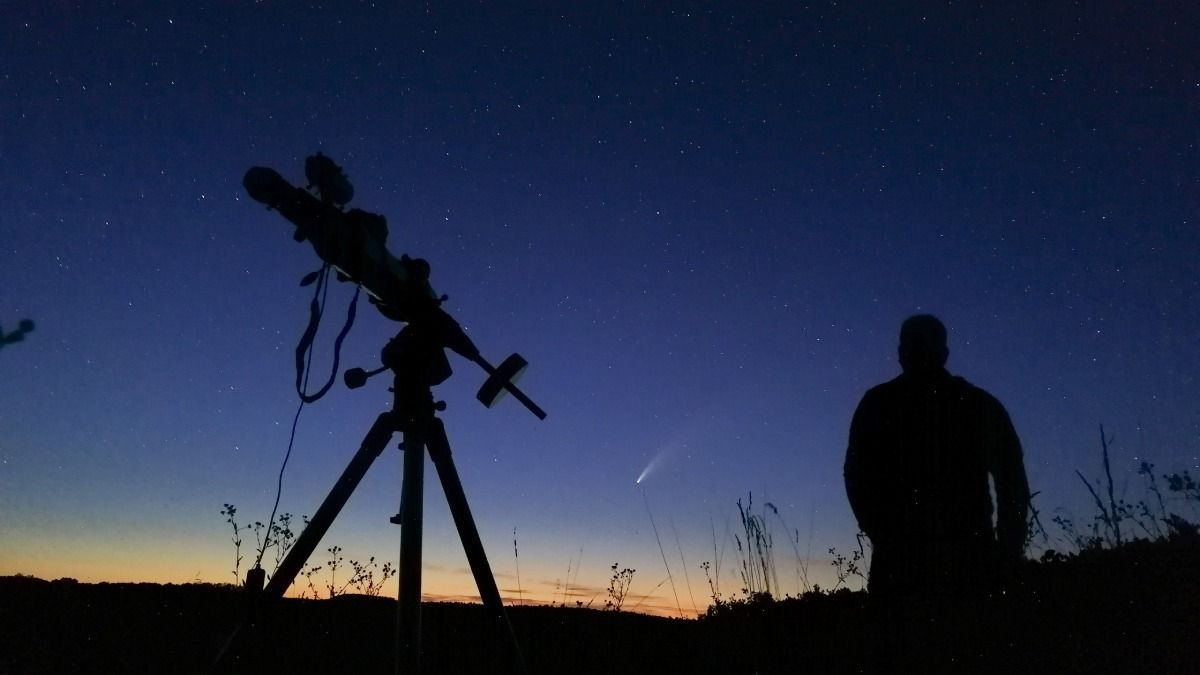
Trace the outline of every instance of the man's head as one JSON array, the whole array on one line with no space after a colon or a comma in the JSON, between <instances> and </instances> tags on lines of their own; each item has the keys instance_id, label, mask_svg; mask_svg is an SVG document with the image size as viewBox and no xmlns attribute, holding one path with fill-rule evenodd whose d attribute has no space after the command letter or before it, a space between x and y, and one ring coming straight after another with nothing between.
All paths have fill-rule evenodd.
<instances>
[{"instance_id":1,"label":"man's head","mask_svg":"<svg viewBox=\"0 0 1200 675\"><path fill-rule=\"evenodd\" d=\"M943 368L948 357L947 334L945 327L935 316L925 314L910 317L903 322L900 333L900 341L898 349L899 361L905 373L917 374L937 372Z\"/></svg>"}]
</instances>

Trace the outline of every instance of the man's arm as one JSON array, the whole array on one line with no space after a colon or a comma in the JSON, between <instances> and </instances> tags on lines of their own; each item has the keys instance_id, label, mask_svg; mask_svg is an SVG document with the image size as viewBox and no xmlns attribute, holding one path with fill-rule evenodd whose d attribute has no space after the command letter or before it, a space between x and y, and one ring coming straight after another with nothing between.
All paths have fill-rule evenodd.
<instances>
[{"instance_id":1,"label":"man's arm","mask_svg":"<svg viewBox=\"0 0 1200 675\"><path fill-rule=\"evenodd\" d=\"M878 452L875 446L877 435L874 428L878 421L869 391L859 403L852 420L844 467L844 478L847 496L860 528L875 542L880 534L880 487L878 483L878 467L874 465L878 460Z\"/></svg>"},{"instance_id":2,"label":"man's arm","mask_svg":"<svg viewBox=\"0 0 1200 675\"><path fill-rule=\"evenodd\" d=\"M1027 537L1030 494L1020 441L1009 416L1003 406L991 396L987 396L990 422L988 429L989 440L988 467L994 482L997 501L997 539L1002 555L1009 561L1019 560L1023 554Z\"/></svg>"}]
</instances>

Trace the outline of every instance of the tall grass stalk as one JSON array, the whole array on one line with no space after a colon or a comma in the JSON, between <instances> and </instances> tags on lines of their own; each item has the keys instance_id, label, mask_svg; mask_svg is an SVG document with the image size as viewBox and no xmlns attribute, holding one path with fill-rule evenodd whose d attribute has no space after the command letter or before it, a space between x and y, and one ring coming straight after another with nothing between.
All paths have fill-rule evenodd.
<instances>
[{"instance_id":1,"label":"tall grass stalk","mask_svg":"<svg viewBox=\"0 0 1200 675\"><path fill-rule=\"evenodd\" d=\"M578 588L577 579L582 566L582 558L584 550L582 546L579 551L578 558L575 569L575 575L571 579L571 586ZM577 605L581 605L581 602L577 601Z\"/></svg>"},{"instance_id":2,"label":"tall grass stalk","mask_svg":"<svg viewBox=\"0 0 1200 675\"><path fill-rule=\"evenodd\" d=\"M583 548L581 547L579 551L579 557L577 561L573 559L569 559L568 566L563 586L561 604L565 607L569 594L569 589L576 584L577 579L582 563ZM572 569L574 569L574 576L572 576Z\"/></svg>"},{"instance_id":3,"label":"tall grass stalk","mask_svg":"<svg viewBox=\"0 0 1200 675\"><path fill-rule=\"evenodd\" d=\"M799 530L790 528L776 507L771 502L765 505L770 508L778 520L784 531L793 535L787 538L792 548L795 557L797 589L797 595L811 591L808 579L808 558L801 555L799 548L800 537ZM810 529L808 546L811 552L812 532L812 521L810 517ZM777 582L777 590L782 591Z\"/></svg>"},{"instance_id":4,"label":"tall grass stalk","mask_svg":"<svg viewBox=\"0 0 1200 675\"><path fill-rule=\"evenodd\" d=\"M690 578L687 571L687 566L678 534L672 516L670 523L675 539L685 577L685 582L690 600L694 611L697 607L690 583Z\"/></svg>"},{"instance_id":5,"label":"tall grass stalk","mask_svg":"<svg viewBox=\"0 0 1200 675\"><path fill-rule=\"evenodd\" d=\"M638 488L642 494L644 502L660 552L672 590L681 619L683 615L681 606L668 562L661 541L649 504L645 491Z\"/></svg>"},{"instance_id":6,"label":"tall grass stalk","mask_svg":"<svg viewBox=\"0 0 1200 675\"><path fill-rule=\"evenodd\" d=\"M729 516L727 512L725 522L724 533L719 550L717 544L717 537L715 529L715 523L710 514L710 527L712 535L712 540L714 556L714 560L712 566L712 573L709 577L710 589L714 602L720 602L722 597L720 589L720 577L723 558L730 535ZM707 576L708 570L705 567Z\"/></svg>"},{"instance_id":7,"label":"tall grass stalk","mask_svg":"<svg viewBox=\"0 0 1200 675\"><path fill-rule=\"evenodd\" d=\"M562 588L562 595L560 604L565 607L569 588L573 561L573 558L569 558L568 565Z\"/></svg>"},{"instance_id":8,"label":"tall grass stalk","mask_svg":"<svg viewBox=\"0 0 1200 675\"><path fill-rule=\"evenodd\" d=\"M740 498L737 503L745 537L745 543L735 534L735 541L741 554L741 575L744 586L743 591L748 599L773 596L773 592L778 593L778 582L773 555L773 540L768 530L765 514L757 515L752 512L753 501L751 493L744 507ZM777 512L774 506L768 503L769 507Z\"/></svg>"},{"instance_id":9,"label":"tall grass stalk","mask_svg":"<svg viewBox=\"0 0 1200 675\"><path fill-rule=\"evenodd\" d=\"M630 608L629 611L635 611L646 600L653 596L654 593L664 584L669 580L669 576L662 580L647 593L641 596L641 599Z\"/></svg>"},{"instance_id":10,"label":"tall grass stalk","mask_svg":"<svg viewBox=\"0 0 1200 675\"><path fill-rule=\"evenodd\" d=\"M517 528L514 526L513 535L514 560L516 575L516 579L518 591L519 602L524 605L519 566L519 557L517 535Z\"/></svg>"},{"instance_id":11,"label":"tall grass stalk","mask_svg":"<svg viewBox=\"0 0 1200 675\"><path fill-rule=\"evenodd\" d=\"M1118 507L1114 493L1114 482L1112 476L1109 457L1109 448L1112 438L1105 435L1103 425L1100 425L1100 434L1103 465L1107 486L1107 506L1097 491L1098 485L1094 488L1091 482L1087 480L1080 471L1076 470L1076 474L1086 486L1094 501L1099 511L1099 519L1105 526L1106 536L1114 547L1122 546L1123 540L1120 525L1122 518L1122 510Z\"/></svg>"}]
</instances>

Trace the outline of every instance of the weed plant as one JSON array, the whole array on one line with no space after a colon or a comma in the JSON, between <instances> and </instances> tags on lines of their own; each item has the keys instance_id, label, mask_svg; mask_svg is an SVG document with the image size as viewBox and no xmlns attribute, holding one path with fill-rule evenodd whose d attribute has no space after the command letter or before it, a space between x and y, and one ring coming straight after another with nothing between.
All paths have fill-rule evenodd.
<instances>
[{"instance_id":1,"label":"weed plant","mask_svg":"<svg viewBox=\"0 0 1200 675\"><path fill-rule=\"evenodd\" d=\"M373 555L364 563L354 559L348 560L352 574L338 583L338 571L346 568L346 561L340 546L335 545L326 549L329 557L324 564L310 567L307 561L298 575L304 577L304 587L299 594L301 598L321 599L323 590L326 599L350 592L371 596L378 596L386 582L397 574L398 570L391 562L384 562L381 568ZM284 513L277 517L267 533L267 526L257 521L252 524L240 525L236 520L237 509L235 505L226 503L221 511L232 531L231 539L235 550L235 564L232 573L235 579L235 585L241 585L240 567L244 558L242 553L243 533L249 530L254 534L259 553L259 561L266 551L274 547L274 567L271 574L275 573L295 542L296 534L292 529L293 517L291 513ZM301 516L302 522L306 528L310 521L307 516Z\"/></svg>"},{"instance_id":2,"label":"weed plant","mask_svg":"<svg viewBox=\"0 0 1200 675\"><path fill-rule=\"evenodd\" d=\"M605 608L614 611L620 611L627 597L636 570L629 568L620 568L619 563L614 563L611 567L612 573L607 591L608 597L605 603Z\"/></svg>"},{"instance_id":3,"label":"weed plant","mask_svg":"<svg viewBox=\"0 0 1200 675\"><path fill-rule=\"evenodd\" d=\"M241 534L249 526L239 526L236 520L237 509L233 504L226 503L220 513L227 518L225 522L231 526L232 532L232 540L235 550L235 565L232 573L234 577L234 585L241 585L240 568L243 557L241 551L242 539Z\"/></svg>"},{"instance_id":4,"label":"weed plant","mask_svg":"<svg viewBox=\"0 0 1200 675\"><path fill-rule=\"evenodd\" d=\"M1113 440L1100 426L1100 439L1103 479L1090 480L1079 470L1074 471L1088 491L1095 509L1090 521L1080 524L1067 514L1058 514L1052 520L1062 532L1061 542L1065 544L1067 556L1109 549L1118 549L1135 542L1167 541L1182 538L1195 538L1199 535L1197 523L1173 509L1180 506L1194 519L1200 514L1200 488L1187 470L1170 474L1155 474L1155 464L1144 460L1140 463L1137 472L1143 483L1144 497L1132 503L1117 491L1111 468L1110 451ZM1055 560L1063 557L1062 553L1052 549L1043 553L1042 560ZM1169 495L1164 495L1159 485L1158 476L1165 481Z\"/></svg>"},{"instance_id":5,"label":"weed plant","mask_svg":"<svg viewBox=\"0 0 1200 675\"><path fill-rule=\"evenodd\" d=\"M856 533L857 548L851 551L849 559L835 547L828 548L836 579L836 583L831 592L844 588L848 588L848 581L852 578L858 578L861 582L863 588L865 588L868 580L867 569L867 557L865 544L867 538L864 532ZM820 591L819 586L814 589Z\"/></svg>"}]
</instances>

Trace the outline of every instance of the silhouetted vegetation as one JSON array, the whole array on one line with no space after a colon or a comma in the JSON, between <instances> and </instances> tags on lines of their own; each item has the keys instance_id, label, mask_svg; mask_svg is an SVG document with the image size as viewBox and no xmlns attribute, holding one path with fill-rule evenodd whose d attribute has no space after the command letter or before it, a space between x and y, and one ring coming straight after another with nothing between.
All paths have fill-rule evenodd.
<instances>
[{"instance_id":1,"label":"silhouetted vegetation","mask_svg":"<svg viewBox=\"0 0 1200 675\"><path fill-rule=\"evenodd\" d=\"M713 604L698 621L655 617L624 611L635 571L613 564L605 611L575 607L518 606L508 610L532 673L684 672L688 673L1011 672L1194 672L1193 640L1200 630L1200 533L1194 520L1200 511L1200 486L1187 470L1160 474L1149 461L1138 466L1144 493L1139 500L1124 495L1112 481L1111 438L1101 435L1102 479L1087 482L1096 511L1082 527L1059 515L1060 537L1041 531L1042 542L1062 544L1025 563L1000 590L967 603L950 598L917 597L892 605L845 587L865 575L863 542L848 555L830 550L837 581L834 590L815 588L796 597L775 596L773 539L767 527L768 508L751 512L752 500L738 506L742 517L741 568L745 585L738 597L723 598L710 577ZM0 673L206 673L230 629L244 617L244 595L230 584L92 584L0 576ZM307 571L311 598L290 598L265 605L254 644L235 672L284 673L309 672L392 673L396 600L376 597L392 566L350 561L348 570L339 546L329 546L327 563ZM508 647L483 605L425 602L423 635L426 673L504 672ZM239 559L241 533L255 528L237 524L235 507L224 508Z\"/></svg>"},{"instance_id":2,"label":"silhouetted vegetation","mask_svg":"<svg viewBox=\"0 0 1200 675\"><path fill-rule=\"evenodd\" d=\"M936 617L935 623L913 624L926 641L891 658L898 669L909 662L956 672L1194 672L1194 636L1200 633L1199 541L1192 535L1178 534L1026 563L1020 578L1003 592L967 606L923 600L904 610L913 616ZM667 619L632 613L557 607L510 607L510 614L532 673L749 673L843 673L875 670L881 655L874 642L879 630L867 593L844 590L808 593L796 598L728 603L698 620ZM0 577L0 631L7 645L0 652L0 673L120 672L204 673L232 625L241 618L242 596L234 587L217 585L83 584L68 580L49 582L27 577ZM342 594L332 600L287 599L267 608L250 672L275 673L320 672L392 673L395 599ZM502 672L507 647L482 605L427 603L423 611L427 673Z\"/></svg>"},{"instance_id":3,"label":"silhouetted vegetation","mask_svg":"<svg viewBox=\"0 0 1200 675\"><path fill-rule=\"evenodd\" d=\"M612 573L607 591L608 598L605 603L605 608L609 610L620 611L625 601L636 570L629 568L620 568L618 563L614 563L611 567Z\"/></svg>"},{"instance_id":4,"label":"silhouetted vegetation","mask_svg":"<svg viewBox=\"0 0 1200 675\"><path fill-rule=\"evenodd\" d=\"M347 568L342 547L334 545L326 549L328 557L323 565L310 566L306 561L298 576L304 578L304 584L300 589L299 597L310 599L330 598L347 593L354 593L369 596L378 596L386 582L397 574L396 566L389 562L384 562L381 567L373 555L364 563L354 559L349 560L350 575L343 575L339 584L338 571ZM259 561L268 550L274 549L274 567L272 573L277 570L295 541L296 534L291 528L293 517L291 513L284 513L275 518L269 527L258 521L248 525L240 525L237 520L237 506L226 502L220 512L232 530L231 540L234 546L234 585L240 585L243 580L241 576L243 533L250 530L254 535ZM301 516L302 524L307 527L309 521L307 516Z\"/></svg>"},{"instance_id":5,"label":"silhouetted vegetation","mask_svg":"<svg viewBox=\"0 0 1200 675\"><path fill-rule=\"evenodd\" d=\"M739 573L743 584L742 592L749 599L763 599L768 600L780 593L780 586L776 571L773 552L774 541L769 531L766 516L767 509L776 510L772 504L767 503L760 514L754 514L752 494L749 494L745 506L738 500L737 505L745 539L738 535L734 535L736 546L741 557Z\"/></svg>"},{"instance_id":6,"label":"silhouetted vegetation","mask_svg":"<svg viewBox=\"0 0 1200 675\"><path fill-rule=\"evenodd\" d=\"M1188 471L1156 475L1154 463L1141 461L1137 473L1143 481L1144 495L1135 502L1128 501L1123 493L1119 494L1112 475L1110 456L1111 439L1100 426L1100 436L1103 479L1089 480L1079 469L1075 472L1088 491L1096 510L1087 521L1078 524L1070 515L1058 514L1052 520L1062 533L1057 540L1069 554L1119 548L1135 542L1200 537L1196 520L1200 515L1200 488ZM1061 556L1060 552L1052 548L1043 553L1043 557L1052 559ZM1166 496L1159 486L1158 477L1166 483ZM1049 534L1043 534L1043 541L1050 544Z\"/></svg>"}]
</instances>

